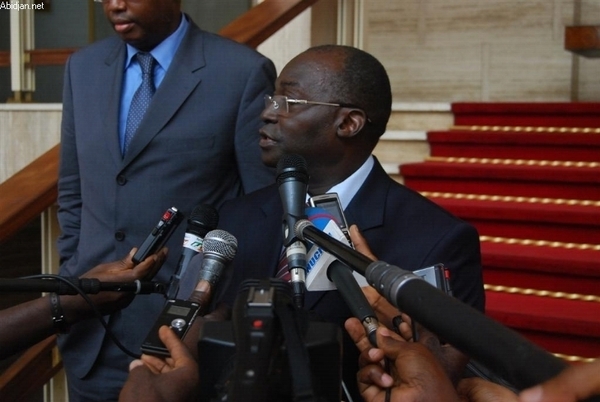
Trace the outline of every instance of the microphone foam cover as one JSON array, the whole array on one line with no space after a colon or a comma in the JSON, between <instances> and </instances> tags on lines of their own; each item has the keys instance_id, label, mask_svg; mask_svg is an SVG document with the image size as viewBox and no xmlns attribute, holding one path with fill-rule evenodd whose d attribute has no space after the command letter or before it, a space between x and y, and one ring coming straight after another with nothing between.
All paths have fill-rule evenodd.
<instances>
[{"instance_id":1,"label":"microphone foam cover","mask_svg":"<svg viewBox=\"0 0 600 402\"><path fill-rule=\"evenodd\" d=\"M290 178L293 178L307 184L308 180L307 162L302 156L295 154L284 154L277 163L277 176L276 180L278 185Z\"/></svg>"}]
</instances>

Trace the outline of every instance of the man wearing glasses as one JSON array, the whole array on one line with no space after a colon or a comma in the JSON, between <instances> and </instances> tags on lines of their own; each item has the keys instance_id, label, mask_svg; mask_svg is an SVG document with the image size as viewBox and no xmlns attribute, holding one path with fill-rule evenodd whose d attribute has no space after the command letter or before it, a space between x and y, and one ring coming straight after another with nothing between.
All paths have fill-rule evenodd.
<instances>
[{"instance_id":1,"label":"man wearing glasses","mask_svg":"<svg viewBox=\"0 0 600 402\"><path fill-rule=\"evenodd\" d=\"M206 203L217 207L226 200L274 182L273 171L262 164L257 140L264 95L272 92L275 70L271 61L249 48L201 30L181 10L180 0L98 0L117 35L91 45L74 54L66 64L64 93L58 204L62 233L58 243L62 275L79 277L90 267L118 259L133 247L139 247L166 209L174 206L188 217L195 206ZM116 400L126 376L130 358L114 345L97 321L87 321L72 326L70 333L59 336L59 344L69 382L70 400ZM138 296L128 308L107 318L112 332L131 351L139 354L141 344L166 302L162 295ZM166 283L173 273L180 255L185 225L181 225L168 244L170 257L154 279Z\"/></svg>"},{"instance_id":2,"label":"man wearing glasses","mask_svg":"<svg viewBox=\"0 0 600 402\"><path fill-rule=\"evenodd\" d=\"M388 176L372 152L385 130L390 115L392 98L389 80L384 67L371 55L355 48L329 45L309 49L289 62L276 80L275 95L265 97L265 107L261 116L264 124L260 131L260 145L263 163L274 167L284 154L298 154L306 159L309 173L308 194L312 196L333 192L338 193L348 224L352 226L349 234L356 236L359 228L378 259L409 270L415 270L442 263L449 267L453 292L456 297L480 310L485 308L478 235L475 229L415 192L397 183ZM240 284L244 279L275 276L283 244L282 221L283 210L277 184L226 203L220 210L220 227L238 238L238 251L232 265L231 280L217 310L223 312L233 305ZM304 307L324 319L343 325L351 313L337 291L305 293ZM356 382L358 356L354 344L345 334L343 378L355 401L359 399ZM466 357L448 346L442 355L449 373L457 380L466 364Z\"/></svg>"}]
</instances>

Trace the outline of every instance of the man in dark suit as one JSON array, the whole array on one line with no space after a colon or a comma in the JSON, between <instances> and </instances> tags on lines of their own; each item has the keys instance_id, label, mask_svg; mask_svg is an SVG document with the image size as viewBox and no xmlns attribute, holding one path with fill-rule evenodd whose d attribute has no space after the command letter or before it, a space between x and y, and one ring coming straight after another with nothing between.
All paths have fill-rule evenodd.
<instances>
[{"instance_id":1,"label":"man in dark suit","mask_svg":"<svg viewBox=\"0 0 600 402\"><path fill-rule=\"evenodd\" d=\"M299 154L306 159L309 173L308 194L312 196L335 191L340 197L348 223L357 225L379 259L413 271L439 263L445 264L451 272L451 284L456 297L480 310L485 308L478 235L475 229L417 193L393 181L371 154L386 127L391 111L391 88L385 69L373 56L354 48L339 46L325 46L309 49L289 62L276 80L275 95L266 99L260 143L263 162L274 167L283 154ZM283 210L277 186L273 185L226 203L220 210L220 228L228 231L238 239L238 250L232 265L231 277L217 310L221 312L231 306L243 279L270 277L275 275L283 244L282 221ZM304 306L324 319L342 324L351 314L337 291L307 292ZM356 400L360 400L356 389L357 353L352 341L345 336L343 377ZM467 359L455 349L447 349L441 358L448 359L447 370L456 376L461 374Z\"/></svg>"},{"instance_id":2,"label":"man in dark suit","mask_svg":"<svg viewBox=\"0 0 600 402\"><path fill-rule=\"evenodd\" d=\"M207 203L217 207L226 200L257 189L273 181L273 171L261 163L257 137L264 94L272 91L276 71L271 61L249 48L199 29L180 9L180 0L161 0L127 1L103 0L104 12L118 35L94 44L74 54L66 63L59 182L59 219L62 231L58 244L61 261L61 275L79 276L89 268L103 262L116 260L135 246L140 246L167 208L175 206L187 217L196 205ZM103 328L95 320L73 325L70 333L59 337L59 343L68 378L71 401L116 399L127 374L130 359L108 339ZM166 302L162 295L138 296L128 308L109 317L111 331L131 351L139 353L141 343ZM168 242L169 258L155 279L166 283L173 273L180 254L185 225L181 225ZM152 91L146 98L147 109L134 105L135 91L148 81ZM130 130L129 109L141 114L138 128ZM142 74L142 58L152 55L149 74Z\"/></svg>"}]
</instances>

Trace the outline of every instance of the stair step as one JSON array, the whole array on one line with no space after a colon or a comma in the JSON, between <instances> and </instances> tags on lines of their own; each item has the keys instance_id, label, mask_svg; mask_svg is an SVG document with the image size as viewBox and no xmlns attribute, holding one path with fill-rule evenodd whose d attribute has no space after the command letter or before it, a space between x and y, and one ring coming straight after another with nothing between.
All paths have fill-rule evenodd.
<instances>
[{"instance_id":1,"label":"stair step","mask_svg":"<svg viewBox=\"0 0 600 402\"><path fill-rule=\"evenodd\" d=\"M600 356L600 302L594 301L571 300L558 298L490 291L486 292L486 315L511 328L550 352L589 358Z\"/></svg>"},{"instance_id":2,"label":"stair step","mask_svg":"<svg viewBox=\"0 0 600 402\"><path fill-rule=\"evenodd\" d=\"M600 296L600 245L563 243L501 238L490 238L486 236L481 236L481 248L484 282L490 284L521 288L540 289L548 291Z\"/></svg>"},{"instance_id":3,"label":"stair step","mask_svg":"<svg viewBox=\"0 0 600 402\"><path fill-rule=\"evenodd\" d=\"M566 162L554 163L543 161L493 160L458 158L432 158L424 162L404 164L400 166L400 171L406 185L417 191L430 191L456 193L487 194L533 197L564 198L582 200L600 200L600 163L591 162L571 163Z\"/></svg>"},{"instance_id":4,"label":"stair step","mask_svg":"<svg viewBox=\"0 0 600 402\"><path fill-rule=\"evenodd\" d=\"M460 130L434 131L427 132L427 136L431 149L431 156L442 156L488 158L500 158L546 160L573 161L600 161L600 128L598 133L558 133L527 131L521 130L517 131L513 128L507 127L507 131Z\"/></svg>"},{"instance_id":5,"label":"stair step","mask_svg":"<svg viewBox=\"0 0 600 402\"><path fill-rule=\"evenodd\" d=\"M509 126L532 126L555 127L600 127L600 102L573 102L563 103L557 102L523 103L519 102L507 103L480 102L476 103L463 102L463 103L452 103L452 111L454 115L455 125L486 125Z\"/></svg>"},{"instance_id":6,"label":"stair step","mask_svg":"<svg viewBox=\"0 0 600 402\"><path fill-rule=\"evenodd\" d=\"M532 198L522 197L509 197L482 195L455 194L432 192L420 193L455 215L473 224L478 230L480 235L494 236L525 239L540 239L559 242L600 244L600 201L588 201Z\"/></svg>"}]
</instances>

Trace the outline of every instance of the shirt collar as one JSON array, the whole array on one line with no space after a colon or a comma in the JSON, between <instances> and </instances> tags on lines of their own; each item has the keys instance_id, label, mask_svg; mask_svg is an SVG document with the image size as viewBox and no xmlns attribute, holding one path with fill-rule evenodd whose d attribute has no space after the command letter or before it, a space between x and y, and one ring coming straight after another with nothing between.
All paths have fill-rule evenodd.
<instances>
[{"instance_id":1,"label":"shirt collar","mask_svg":"<svg viewBox=\"0 0 600 402\"><path fill-rule=\"evenodd\" d=\"M176 30L153 49L149 52L161 67L163 70L167 71L189 25L186 15L182 13L181 21L179 26ZM138 49L128 44L127 45L127 56L125 68L128 68L132 59L139 51Z\"/></svg>"},{"instance_id":2,"label":"shirt collar","mask_svg":"<svg viewBox=\"0 0 600 402\"><path fill-rule=\"evenodd\" d=\"M367 178L374 165L374 159L372 155L363 163L363 165L342 182L335 185L326 192L329 193L337 193L343 208L345 210Z\"/></svg>"}]
</instances>

